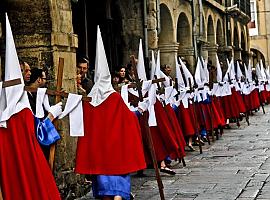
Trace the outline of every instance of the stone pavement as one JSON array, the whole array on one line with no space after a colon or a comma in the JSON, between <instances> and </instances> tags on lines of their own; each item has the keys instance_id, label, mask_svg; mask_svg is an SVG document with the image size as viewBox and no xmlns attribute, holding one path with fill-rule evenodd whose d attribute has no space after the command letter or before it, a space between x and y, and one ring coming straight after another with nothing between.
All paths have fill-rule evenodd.
<instances>
[{"instance_id":1,"label":"stone pavement","mask_svg":"<svg viewBox=\"0 0 270 200\"><path fill-rule=\"evenodd\" d=\"M265 108L266 114L262 115L262 111L257 112L250 119L250 126L247 126L245 120L241 121L240 129L233 125L231 129L224 131L224 135L218 140L211 144L203 147L203 154L199 154L199 151L188 153L185 159L187 167L184 167L174 161L173 166L177 174L173 176L161 173L164 186L165 198L173 200L254 200L270 200L270 107ZM132 175L132 190L135 195L135 199L142 200L156 200L160 199L153 169L149 169L145 171L146 177L140 178ZM91 194L88 194L84 199L92 199Z\"/></svg>"}]
</instances>

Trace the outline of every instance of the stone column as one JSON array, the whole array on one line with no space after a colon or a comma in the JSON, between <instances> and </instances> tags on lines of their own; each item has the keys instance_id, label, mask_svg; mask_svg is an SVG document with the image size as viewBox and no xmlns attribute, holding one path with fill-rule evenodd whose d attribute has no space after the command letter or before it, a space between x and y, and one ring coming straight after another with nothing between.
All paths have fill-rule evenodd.
<instances>
[{"instance_id":1,"label":"stone column","mask_svg":"<svg viewBox=\"0 0 270 200\"><path fill-rule=\"evenodd\" d=\"M242 59L241 51L244 49L238 47L234 47L234 60L241 59Z\"/></svg>"},{"instance_id":2,"label":"stone column","mask_svg":"<svg viewBox=\"0 0 270 200\"><path fill-rule=\"evenodd\" d=\"M212 45L205 48L208 54L208 57L203 57L205 58L209 58L215 66L216 60L216 56L218 48L218 45L214 44L216 45Z\"/></svg>"},{"instance_id":3,"label":"stone column","mask_svg":"<svg viewBox=\"0 0 270 200\"><path fill-rule=\"evenodd\" d=\"M149 0L148 11L149 12L148 17L148 40L149 50L153 50L158 48L157 24L157 11L156 6L157 8L156 0Z\"/></svg>"},{"instance_id":4,"label":"stone column","mask_svg":"<svg viewBox=\"0 0 270 200\"><path fill-rule=\"evenodd\" d=\"M177 54L179 46L179 43L175 42L176 43L167 43L159 44L160 54L161 64L167 64L171 66L172 68L172 72L171 74L174 78L175 74L175 57Z\"/></svg>"},{"instance_id":5,"label":"stone column","mask_svg":"<svg viewBox=\"0 0 270 200\"><path fill-rule=\"evenodd\" d=\"M59 57L64 57L63 89L69 92L76 92L76 49L78 45L78 40L77 36L73 34L71 3L71 0L34 0L30 1L20 0L8 0L8 11L16 46L19 57L29 63L31 67L40 67L48 69L49 88L55 88L56 77ZM60 191L65 194L72 193L76 193L79 197L82 189L77 182L82 179L73 172L76 148L76 139L69 137L69 125L67 119L63 120L59 120L60 127L59 132L61 136L61 139L56 146L55 169L54 174Z\"/></svg>"},{"instance_id":6,"label":"stone column","mask_svg":"<svg viewBox=\"0 0 270 200\"><path fill-rule=\"evenodd\" d=\"M179 48L178 53L179 56L183 57L187 60L189 65L189 70L190 68L191 72L194 72L195 71L194 66L195 66L194 57L194 49L191 45L190 47L183 47Z\"/></svg>"},{"instance_id":7,"label":"stone column","mask_svg":"<svg viewBox=\"0 0 270 200\"><path fill-rule=\"evenodd\" d=\"M64 59L63 89L69 92L76 92L76 49L78 46L78 36L73 33L71 1L70 0L53 0L49 1L49 5L52 24L52 29L50 35L50 41L51 51L48 53L52 60L52 64L53 72L52 77L56 77L59 59L59 57L65 58ZM55 172L57 184L63 191L68 192L72 192L76 194L76 196L80 196L84 193L83 191L84 187L80 187L78 183L83 182L82 177L75 175L73 171L74 166L75 162L76 154L77 139L69 136L69 126L68 119L60 120L60 127L61 141L57 144L56 151L55 164L56 168ZM55 85L55 78L53 78L54 82L53 85Z\"/></svg>"}]
</instances>

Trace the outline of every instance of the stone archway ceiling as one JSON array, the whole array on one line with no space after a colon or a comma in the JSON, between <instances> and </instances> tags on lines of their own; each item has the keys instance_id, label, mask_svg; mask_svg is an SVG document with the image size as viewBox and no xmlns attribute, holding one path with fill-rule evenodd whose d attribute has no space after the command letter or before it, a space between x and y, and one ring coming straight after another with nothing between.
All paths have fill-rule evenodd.
<instances>
[{"instance_id":1,"label":"stone archway ceiling","mask_svg":"<svg viewBox=\"0 0 270 200\"><path fill-rule=\"evenodd\" d=\"M239 41L238 31L237 27L234 27L234 36L233 34L234 41L233 39L233 44L236 49L240 48L239 44L240 46Z\"/></svg>"},{"instance_id":2,"label":"stone archway ceiling","mask_svg":"<svg viewBox=\"0 0 270 200\"><path fill-rule=\"evenodd\" d=\"M178 18L177 27L177 41L179 44L179 46L191 46L192 44L192 37L191 33L190 26L188 19L185 13L182 12L179 16Z\"/></svg>"},{"instance_id":3,"label":"stone archway ceiling","mask_svg":"<svg viewBox=\"0 0 270 200\"><path fill-rule=\"evenodd\" d=\"M169 9L168 8L165 4L161 4L160 7L161 31L159 37L159 44L169 43L174 42L173 39L173 29L172 16Z\"/></svg>"},{"instance_id":4,"label":"stone archway ceiling","mask_svg":"<svg viewBox=\"0 0 270 200\"><path fill-rule=\"evenodd\" d=\"M217 20L216 35L216 42L219 46L220 47L224 46L224 42L223 33L222 25L220 19Z\"/></svg>"},{"instance_id":5,"label":"stone archway ceiling","mask_svg":"<svg viewBox=\"0 0 270 200\"><path fill-rule=\"evenodd\" d=\"M207 25L207 41L208 43L213 45L214 43L215 45L215 38L214 27L213 20L211 15L209 15Z\"/></svg>"}]
</instances>

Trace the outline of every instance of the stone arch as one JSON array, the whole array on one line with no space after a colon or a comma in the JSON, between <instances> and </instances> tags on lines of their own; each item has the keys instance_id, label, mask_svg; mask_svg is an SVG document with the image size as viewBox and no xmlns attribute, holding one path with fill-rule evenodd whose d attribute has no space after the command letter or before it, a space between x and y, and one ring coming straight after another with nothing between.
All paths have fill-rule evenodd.
<instances>
[{"instance_id":1,"label":"stone arch","mask_svg":"<svg viewBox=\"0 0 270 200\"><path fill-rule=\"evenodd\" d=\"M169 9L164 3L160 4L160 20L161 31L159 35L159 45L161 44L175 42L174 40L174 36L173 21L172 16Z\"/></svg>"},{"instance_id":2,"label":"stone arch","mask_svg":"<svg viewBox=\"0 0 270 200\"><path fill-rule=\"evenodd\" d=\"M234 26L233 35L233 45L237 50L240 46L239 39L239 35L237 26Z\"/></svg>"},{"instance_id":3,"label":"stone arch","mask_svg":"<svg viewBox=\"0 0 270 200\"><path fill-rule=\"evenodd\" d=\"M250 49L252 57L251 58L252 63L253 67L255 67L257 63L261 60L263 61L264 65L267 65L265 58L264 54L265 56L266 54L265 55L263 51L262 52L260 48L252 48Z\"/></svg>"},{"instance_id":4,"label":"stone arch","mask_svg":"<svg viewBox=\"0 0 270 200\"><path fill-rule=\"evenodd\" d=\"M78 45L78 54L84 55L88 52L90 62L90 66L93 70L94 67L96 46L96 35L97 25L99 25L103 39L104 45L109 66L112 71L117 70L123 63L123 41L122 34L123 36L122 16L123 16L121 7L118 5L121 5L121 0L111 1L113 0L101 0L99 1L85 1L86 8L87 12L86 13L87 27L84 26L85 17L84 14L84 1L79 1L75 4L76 3L72 4L73 24L74 32L79 36ZM86 37L88 41L86 43Z\"/></svg>"},{"instance_id":5,"label":"stone arch","mask_svg":"<svg viewBox=\"0 0 270 200\"><path fill-rule=\"evenodd\" d=\"M185 46L189 46L188 47L192 45L192 39L191 26L186 14L183 12L179 14L177 25L177 41L181 47Z\"/></svg>"},{"instance_id":6,"label":"stone arch","mask_svg":"<svg viewBox=\"0 0 270 200\"><path fill-rule=\"evenodd\" d=\"M207 25L207 41L210 45L214 45L216 42L215 32L214 27L213 19L211 15L208 16Z\"/></svg>"},{"instance_id":7,"label":"stone arch","mask_svg":"<svg viewBox=\"0 0 270 200\"><path fill-rule=\"evenodd\" d=\"M221 20L219 19L217 20L216 31L216 42L219 46L220 47L224 46L224 36Z\"/></svg>"},{"instance_id":8,"label":"stone arch","mask_svg":"<svg viewBox=\"0 0 270 200\"><path fill-rule=\"evenodd\" d=\"M159 35L158 46L160 50L160 58L161 64L167 64L171 66L172 66L172 75L174 74L175 64L175 56L177 53L179 45L176 43L176 39L175 34L176 36L175 30L174 19L172 13L167 5L161 2L160 7L160 25L161 31Z\"/></svg>"},{"instance_id":9,"label":"stone arch","mask_svg":"<svg viewBox=\"0 0 270 200\"><path fill-rule=\"evenodd\" d=\"M233 55L235 60L238 59L242 59L241 49L242 51L239 37L239 30L236 22L233 30L233 43L234 53Z\"/></svg>"},{"instance_id":10,"label":"stone arch","mask_svg":"<svg viewBox=\"0 0 270 200\"><path fill-rule=\"evenodd\" d=\"M205 41L207 41L207 26L206 26L204 13L203 12L202 24L203 30L202 34L204 34L202 36Z\"/></svg>"},{"instance_id":11,"label":"stone arch","mask_svg":"<svg viewBox=\"0 0 270 200\"><path fill-rule=\"evenodd\" d=\"M242 60L247 64L249 59L249 55L248 48L247 39L245 35L244 29L242 29L241 32L241 49L242 53L241 51Z\"/></svg>"}]
</instances>

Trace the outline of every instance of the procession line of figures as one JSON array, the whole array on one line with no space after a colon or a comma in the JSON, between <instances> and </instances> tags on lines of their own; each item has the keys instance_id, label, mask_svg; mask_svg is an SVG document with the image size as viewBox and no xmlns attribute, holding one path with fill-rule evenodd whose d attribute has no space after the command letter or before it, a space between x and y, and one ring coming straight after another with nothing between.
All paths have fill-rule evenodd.
<instances>
[{"instance_id":1,"label":"procession line of figures","mask_svg":"<svg viewBox=\"0 0 270 200\"><path fill-rule=\"evenodd\" d=\"M138 84L136 89L129 87L132 83L121 84L121 90L116 84L112 84L110 73L99 28L97 34L96 60L94 80L94 84L88 94L91 102L83 101L81 95L69 94L64 111L61 102L50 107L44 86L46 82L46 73L39 69L31 68L24 62L19 63L8 18L6 16L6 45L5 68L5 81L19 78L26 84L38 89L36 93L24 91L24 84L1 88L0 139L0 199L9 200L19 199L28 200L32 199L51 200L62 199L47 161L49 137L54 135L53 142L59 139L52 122L56 118L62 118L69 113L70 125L70 132L72 136L79 136L76 156L75 173L92 175L92 183L93 193L96 198L107 199L131 199L130 173L140 172L148 166L153 164L148 146L147 132L150 128L156 159L160 164L160 171L171 174L175 174L169 165L171 159L182 160L186 156L185 147L193 151L193 143L203 144L200 138L209 141L208 134L214 130L222 130L227 125L229 120L239 123L239 119L250 114L261 106L269 102L270 98L270 87L268 83L270 79L269 70L265 70L261 63L256 66L256 81L252 75L251 65L243 66L245 73L244 77L241 68L241 63L228 62L228 69L223 78L220 64L217 57L216 76L216 82L209 87L210 79L207 64L203 59L198 59L194 78L181 58L176 60L176 78L174 82L169 76L170 68L166 64L161 71L159 51L156 58L152 54L152 63L151 80L147 80L145 70L142 51L142 44L140 40L138 59L136 65L130 64L130 70L131 82L140 80L142 84ZM81 85L85 75L82 69L85 62L87 70L88 62L85 58L77 64L81 70L78 86L85 92L89 89ZM149 115L147 126L143 121L142 115ZM153 83L153 79L162 79L162 82ZM144 99L138 98L141 91Z\"/></svg>"}]
</instances>

